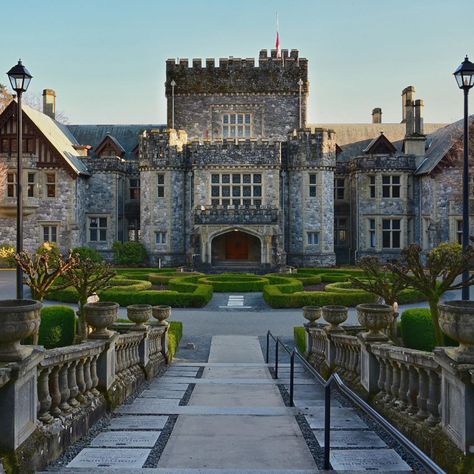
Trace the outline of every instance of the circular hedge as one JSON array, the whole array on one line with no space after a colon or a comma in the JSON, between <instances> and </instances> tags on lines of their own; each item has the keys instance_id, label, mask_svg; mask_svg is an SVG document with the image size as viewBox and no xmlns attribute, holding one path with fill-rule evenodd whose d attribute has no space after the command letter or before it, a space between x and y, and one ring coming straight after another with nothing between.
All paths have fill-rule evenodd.
<instances>
[{"instance_id":1,"label":"circular hedge","mask_svg":"<svg viewBox=\"0 0 474 474\"><path fill-rule=\"evenodd\" d=\"M255 292L262 291L264 286L269 284L269 279L267 278L251 274L242 274L237 273L233 274L225 274L211 275L198 279L199 283L203 284L212 285L214 292Z\"/></svg>"}]
</instances>

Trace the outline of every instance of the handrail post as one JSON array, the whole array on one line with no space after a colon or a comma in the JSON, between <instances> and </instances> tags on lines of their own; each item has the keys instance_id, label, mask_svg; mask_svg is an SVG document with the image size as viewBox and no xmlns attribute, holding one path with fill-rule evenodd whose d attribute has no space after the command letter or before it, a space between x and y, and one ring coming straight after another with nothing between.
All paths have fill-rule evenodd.
<instances>
[{"instance_id":1,"label":"handrail post","mask_svg":"<svg viewBox=\"0 0 474 474\"><path fill-rule=\"evenodd\" d=\"M267 365L269 362L269 351L270 335L270 331L267 331L266 340L266 354L265 361Z\"/></svg>"},{"instance_id":2,"label":"handrail post","mask_svg":"<svg viewBox=\"0 0 474 474\"><path fill-rule=\"evenodd\" d=\"M276 339L275 354L275 379L278 379L278 368L279 350L279 338Z\"/></svg>"},{"instance_id":3,"label":"handrail post","mask_svg":"<svg viewBox=\"0 0 474 474\"><path fill-rule=\"evenodd\" d=\"M324 442L324 469L329 471L330 467L330 444L331 414L330 410L331 396L331 381L327 381L329 382L325 385L325 419Z\"/></svg>"},{"instance_id":4,"label":"handrail post","mask_svg":"<svg viewBox=\"0 0 474 474\"><path fill-rule=\"evenodd\" d=\"M291 354L290 361L290 406L293 407L294 405L294 373L295 355L295 351L293 350Z\"/></svg>"}]
</instances>

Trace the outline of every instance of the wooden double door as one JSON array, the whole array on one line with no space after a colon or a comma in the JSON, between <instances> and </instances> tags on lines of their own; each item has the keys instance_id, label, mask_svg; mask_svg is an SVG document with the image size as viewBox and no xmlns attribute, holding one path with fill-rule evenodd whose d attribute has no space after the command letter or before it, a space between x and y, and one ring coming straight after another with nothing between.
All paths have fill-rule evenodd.
<instances>
[{"instance_id":1,"label":"wooden double door","mask_svg":"<svg viewBox=\"0 0 474 474\"><path fill-rule=\"evenodd\" d=\"M245 233L237 231L238 232L229 232L225 237L225 256L226 260L249 260L249 250L250 238L252 237Z\"/></svg>"}]
</instances>

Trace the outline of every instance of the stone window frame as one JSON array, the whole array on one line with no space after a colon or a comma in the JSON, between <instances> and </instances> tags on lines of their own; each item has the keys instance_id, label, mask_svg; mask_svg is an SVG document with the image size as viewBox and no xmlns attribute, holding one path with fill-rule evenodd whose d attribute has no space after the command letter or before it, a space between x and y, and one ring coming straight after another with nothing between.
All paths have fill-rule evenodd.
<instances>
[{"instance_id":1,"label":"stone window frame","mask_svg":"<svg viewBox=\"0 0 474 474\"><path fill-rule=\"evenodd\" d=\"M342 246L347 245L348 241L348 237L349 229L348 220L349 220L348 216L336 216L334 219L334 245ZM345 233L344 234L344 238L342 239L339 238L341 232ZM345 220L345 224L343 227L341 224L341 220Z\"/></svg>"},{"instance_id":2,"label":"stone window frame","mask_svg":"<svg viewBox=\"0 0 474 474\"><path fill-rule=\"evenodd\" d=\"M235 171L223 172L219 171L210 173L209 178L209 193L211 206L238 207L247 207L252 206L261 207L263 204L263 197L264 193L263 184L263 172L257 172ZM249 188L250 195L244 195L244 188ZM246 182L245 176L249 176L250 181ZM259 193L256 193L256 188L260 188ZM238 180L233 177L239 177ZM224 176L228 176L228 180ZM234 188L236 190L234 195Z\"/></svg>"},{"instance_id":3,"label":"stone window frame","mask_svg":"<svg viewBox=\"0 0 474 474\"><path fill-rule=\"evenodd\" d=\"M367 230L368 239L368 243L367 247L370 249L376 249L377 247L377 222L376 218L372 217L371 217L367 219L367 224L368 232Z\"/></svg>"},{"instance_id":4,"label":"stone window frame","mask_svg":"<svg viewBox=\"0 0 474 474\"><path fill-rule=\"evenodd\" d=\"M307 246L315 247L319 247L321 243L321 238L320 231L318 230L308 230L310 231L306 231L306 240Z\"/></svg>"},{"instance_id":5,"label":"stone window frame","mask_svg":"<svg viewBox=\"0 0 474 474\"><path fill-rule=\"evenodd\" d=\"M337 201L342 201L346 200L346 179L347 178L343 177L336 176L334 180L334 200ZM342 181L342 185L341 187L341 183Z\"/></svg>"},{"instance_id":6,"label":"stone window frame","mask_svg":"<svg viewBox=\"0 0 474 474\"><path fill-rule=\"evenodd\" d=\"M107 242L108 236L109 226L110 218L109 220L110 215L106 214L102 214L87 214L87 242L94 243L102 243ZM92 219L98 219L98 226L91 229L91 223ZM97 230L97 239L91 239L91 230ZM101 226L101 219L105 219L105 226ZM103 235L106 238L102 238Z\"/></svg>"},{"instance_id":7,"label":"stone window frame","mask_svg":"<svg viewBox=\"0 0 474 474\"><path fill-rule=\"evenodd\" d=\"M463 221L462 216L450 216L449 221L449 238L450 242L457 243L462 245L462 229Z\"/></svg>"},{"instance_id":8,"label":"stone window frame","mask_svg":"<svg viewBox=\"0 0 474 474\"><path fill-rule=\"evenodd\" d=\"M155 245L160 246L165 245L168 243L167 232L165 231L155 231Z\"/></svg>"},{"instance_id":9,"label":"stone window frame","mask_svg":"<svg viewBox=\"0 0 474 474\"><path fill-rule=\"evenodd\" d=\"M41 224L41 240L43 243L46 242L57 243L58 241L59 229L59 225L57 224ZM47 234L47 239L46 237Z\"/></svg>"},{"instance_id":10,"label":"stone window frame","mask_svg":"<svg viewBox=\"0 0 474 474\"><path fill-rule=\"evenodd\" d=\"M50 199L55 199L57 196L57 173L49 170L44 173L44 179L45 195L44 193L45 198Z\"/></svg>"},{"instance_id":11,"label":"stone window frame","mask_svg":"<svg viewBox=\"0 0 474 474\"><path fill-rule=\"evenodd\" d=\"M402 238L402 218L398 217L383 217L382 220L382 237L381 241L382 245L382 249L401 249L403 245ZM387 237L390 245L385 245L386 241ZM397 243L398 239L398 245L393 245ZM394 226L395 223L399 223L397 224ZM387 223L387 226L384 224Z\"/></svg>"},{"instance_id":12,"label":"stone window frame","mask_svg":"<svg viewBox=\"0 0 474 474\"><path fill-rule=\"evenodd\" d=\"M318 192L318 177L319 173L315 172L311 172L309 173L308 174L308 197L311 199L317 198Z\"/></svg>"},{"instance_id":13,"label":"stone window frame","mask_svg":"<svg viewBox=\"0 0 474 474\"><path fill-rule=\"evenodd\" d=\"M158 173L157 176L157 195L158 199L164 199L165 197L165 191L166 181L165 183L166 178L165 173Z\"/></svg>"},{"instance_id":14,"label":"stone window frame","mask_svg":"<svg viewBox=\"0 0 474 474\"><path fill-rule=\"evenodd\" d=\"M26 193L27 197L32 198L36 197L37 191L36 192L37 186L37 172L32 171L28 170L26 176L27 180L26 185ZM29 177L33 177L32 181Z\"/></svg>"},{"instance_id":15,"label":"stone window frame","mask_svg":"<svg viewBox=\"0 0 474 474\"><path fill-rule=\"evenodd\" d=\"M368 197L371 199L376 199L377 194L376 191L376 175L374 174L370 175L368 175Z\"/></svg>"},{"instance_id":16,"label":"stone window frame","mask_svg":"<svg viewBox=\"0 0 474 474\"><path fill-rule=\"evenodd\" d=\"M402 179L402 174L382 174L381 179L382 199L401 199Z\"/></svg>"},{"instance_id":17,"label":"stone window frame","mask_svg":"<svg viewBox=\"0 0 474 474\"><path fill-rule=\"evenodd\" d=\"M15 198L17 195L17 175L16 171L8 171L7 173L6 188L6 196L10 198Z\"/></svg>"},{"instance_id":18,"label":"stone window frame","mask_svg":"<svg viewBox=\"0 0 474 474\"><path fill-rule=\"evenodd\" d=\"M211 104L209 110L210 118L209 129L204 132L204 138L213 140L216 139L223 140L222 129L222 118L223 114L243 113L246 114L248 113L252 115L251 121L252 123L250 140L256 138L259 136L264 136L264 123L265 109L262 103L220 103L216 104Z\"/></svg>"},{"instance_id":19,"label":"stone window frame","mask_svg":"<svg viewBox=\"0 0 474 474\"><path fill-rule=\"evenodd\" d=\"M221 112L221 135L223 139L249 139L253 137L253 124L254 120L253 113L246 111L244 112L230 111ZM242 129L242 135L237 134L240 126ZM242 122L240 124L238 119L241 118Z\"/></svg>"},{"instance_id":20,"label":"stone window frame","mask_svg":"<svg viewBox=\"0 0 474 474\"><path fill-rule=\"evenodd\" d=\"M140 185L141 187L140 177L131 177L129 178L128 179L128 192L129 200L139 200L140 198ZM137 182L135 183L132 182Z\"/></svg>"}]
</instances>

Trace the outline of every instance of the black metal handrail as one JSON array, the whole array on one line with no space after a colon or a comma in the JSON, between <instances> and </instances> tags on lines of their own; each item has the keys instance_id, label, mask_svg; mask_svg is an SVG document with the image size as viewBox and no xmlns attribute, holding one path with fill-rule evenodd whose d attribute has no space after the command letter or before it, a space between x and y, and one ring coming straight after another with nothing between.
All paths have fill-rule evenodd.
<instances>
[{"instance_id":1,"label":"black metal handrail","mask_svg":"<svg viewBox=\"0 0 474 474\"><path fill-rule=\"evenodd\" d=\"M268 331L266 338L266 363L269 364L269 356L270 338L275 341L275 353L274 378L278 380L279 351L278 349L280 345L290 356L290 406L294 407L294 370L295 358L298 358L311 375L324 387L325 396L324 413L325 411L324 428L324 469L330 470L330 448L331 391L332 385L336 385L339 390L353 403L366 414L369 416L394 438L420 462L430 472L437 474L446 474L444 470L440 467L430 458L382 416L355 393L347 386L338 374L334 373L327 380L322 377L317 371L296 348L292 349L288 348L280 339Z\"/></svg>"}]
</instances>

